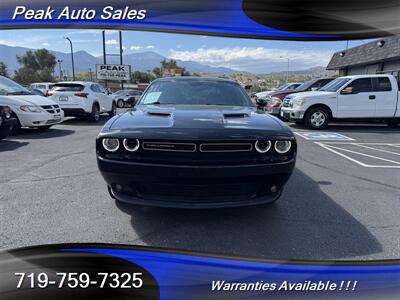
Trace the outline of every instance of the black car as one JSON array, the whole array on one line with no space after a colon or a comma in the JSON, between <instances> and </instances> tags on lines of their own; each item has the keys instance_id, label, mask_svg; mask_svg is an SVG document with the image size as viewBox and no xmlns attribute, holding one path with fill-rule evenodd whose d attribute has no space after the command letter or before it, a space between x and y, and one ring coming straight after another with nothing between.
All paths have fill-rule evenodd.
<instances>
[{"instance_id":1,"label":"black car","mask_svg":"<svg viewBox=\"0 0 400 300\"><path fill-rule=\"evenodd\" d=\"M142 91L131 89L133 90L121 90L115 93L115 99L118 107L121 108L125 107L126 103L127 104L130 106L134 106L139 99L142 94Z\"/></svg>"},{"instance_id":2,"label":"black car","mask_svg":"<svg viewBox=\"0 0 400 300\"><path fill-rule=\"evenodd\" d=\"M10 108L7 106L1 106L0 104L0 140L7 137L11 132L13 128L16 124L17 123L16 119L12 117Z\"/></svg>"},{"instance_id":3,"label":"black car","mask_svg":"<svg viewBox=\"0 0 400 300\"><path fill-rule=\"evenodd\" d=\"M142 205L193 208L207 208L248 205L272 202L278 199L295 166L296 154L296 140L289 127L278 119L258 110L244 90L238 83L223 79L192 77L158 79L152 82L145 92L140 101L132 110L112 118L104 126L96 140L96 147L98 167L107 184L111 196L119 201Z\"/></svg>"}]
</instances>

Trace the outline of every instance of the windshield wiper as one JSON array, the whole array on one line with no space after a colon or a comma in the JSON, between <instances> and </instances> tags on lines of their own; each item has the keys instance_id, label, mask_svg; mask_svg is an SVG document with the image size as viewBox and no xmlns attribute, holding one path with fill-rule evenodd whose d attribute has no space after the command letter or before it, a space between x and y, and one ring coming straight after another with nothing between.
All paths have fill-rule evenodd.
<instances>
[{"instance_id":1,"label":"windshield wiper","mask_svg":"<svg viewBox=\"0 0 400 300\"><path fill-rule=\"evenodd\" d=\"M32 93L24 91L19 91L17 92L10 92L5 95L32 95Z\"/></svg>"}]
</instances>

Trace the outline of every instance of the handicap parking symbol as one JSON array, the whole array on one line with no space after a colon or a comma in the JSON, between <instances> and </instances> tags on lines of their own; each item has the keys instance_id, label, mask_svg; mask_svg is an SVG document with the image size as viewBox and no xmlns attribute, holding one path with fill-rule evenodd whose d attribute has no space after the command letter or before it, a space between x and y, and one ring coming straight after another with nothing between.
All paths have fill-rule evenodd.
<instances>
[{"instance_id":1,"label":"handicap parking symbol","mask_svg":"<svg viewBox=\"0 0 400 300\"><path fill-rule=\"evenodd\" d=\"M294 132L298 135L302 137L307 140L324 141L352 141L355 140L351 138L338 133L330 132Z\"/></svg>"}]
</instances>

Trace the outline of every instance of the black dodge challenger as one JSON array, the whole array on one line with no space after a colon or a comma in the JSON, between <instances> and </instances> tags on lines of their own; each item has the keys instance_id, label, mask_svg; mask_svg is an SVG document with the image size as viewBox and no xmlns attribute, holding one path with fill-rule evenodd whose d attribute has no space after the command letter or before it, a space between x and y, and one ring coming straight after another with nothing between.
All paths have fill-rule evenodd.
<instances>
[{"instance_id":1,"label":"black dodge challenger","mask_svg":"<svg viewBox=\"0 0 400 300\"><path fill-rule=\"evenodd\" d=\"M107 184L111 196L120 201L139 205L193 208L210 208L258 204L272 202L278 199L295 166L296 154L296 140L289 127L278 119L258 110L244 90L238 83L222 79L193 77L175 77L155 80L149 86L136 106L130 111L112 118L105 124L96 140L96 147L98 167Z\"/></svg>"}]
</instances>

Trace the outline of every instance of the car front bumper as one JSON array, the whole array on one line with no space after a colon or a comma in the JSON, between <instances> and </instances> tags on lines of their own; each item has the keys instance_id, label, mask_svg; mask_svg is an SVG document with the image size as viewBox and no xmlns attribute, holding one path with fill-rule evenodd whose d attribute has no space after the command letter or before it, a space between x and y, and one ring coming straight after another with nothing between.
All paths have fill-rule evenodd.
<instances>
[{"instance_id":1,"label":"car front bumper","mask_svg":"<svg viewBox=\"0 0 400 300\"><path fill-rule=\"evenodd\" d=\"M111 190L112 195L120 201L135 204L150 206L190 208L211 208L244 206L272 202L280 197L283 188L293 171L295 164L295 158L285 162L273 163L258 165L212 166L170 165L116 161L97 156L97 161L101 173Z\"/></svg>"},{"instance_id":2,"label":"car front bumper","mask_svg":"<svg viewBox=\"0 0 400 300\"><path fill-rule=\"evenodd\" d=\"M280 112L280 116L286 119L290 120L294 120L294 121L298 120L302 120L304 116L305 111L296 109L297 108L282 107Z\"/></svg>"},{"instance_id":3,"label":"car front bumper","mask_svg":"<svg viewBox=\"0 0 400 300\"><path fill-rule=\"evenodd\" d=\"M22 127L36 127L53 125L58 124L62 122L64 118L64 113L61 109L60 113L51 114L46 112L35 113L33 112L28 112L20 113L17 115L19 120Z\"/></svg>"}]
</instances>

